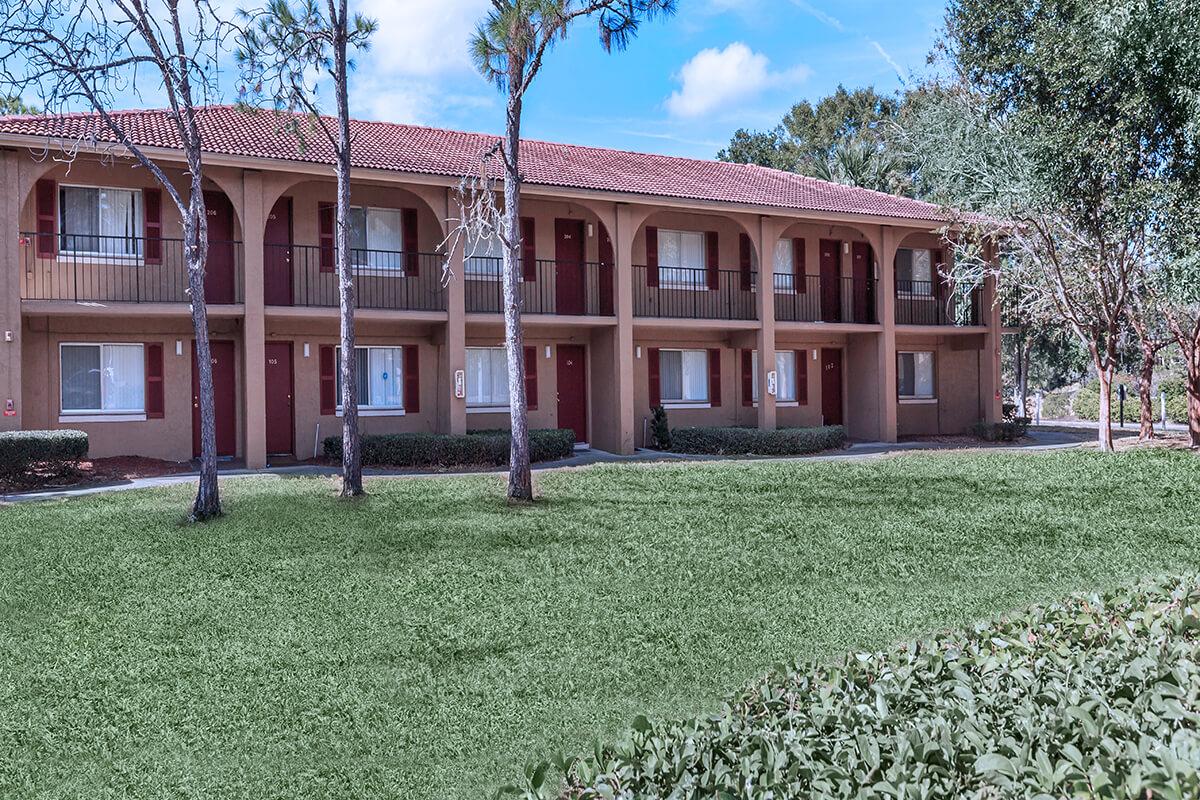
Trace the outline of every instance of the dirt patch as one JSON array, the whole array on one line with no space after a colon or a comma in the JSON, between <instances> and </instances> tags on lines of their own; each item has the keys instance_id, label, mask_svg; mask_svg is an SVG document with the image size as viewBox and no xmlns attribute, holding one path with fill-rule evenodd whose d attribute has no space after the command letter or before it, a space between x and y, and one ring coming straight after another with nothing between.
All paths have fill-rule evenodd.
<instances>
[{"instance_id":1,"label":"dirt patch","mask_svg":"<svg viewBox=\"0 0 1200 800\"><path fill-rule=\"evenodd\" d=\"M74 470L64 473L49 473L35 468L17 481L0 481L0 492L17 492L62 489L117 483L139 478L156 477L184 473L194 470L190 462L174 462L135 456L121 456L80 461Z\"/></svg>"}]
</instances>

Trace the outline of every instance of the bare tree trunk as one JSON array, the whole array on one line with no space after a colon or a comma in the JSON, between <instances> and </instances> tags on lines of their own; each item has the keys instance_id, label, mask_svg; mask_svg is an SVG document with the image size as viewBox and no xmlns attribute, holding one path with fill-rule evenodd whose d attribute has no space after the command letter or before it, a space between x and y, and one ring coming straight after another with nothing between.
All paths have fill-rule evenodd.
<instances>
[{"instance_id":1,"label":"bare tree trunk","mask_svg":"<svg viewBox=\"0 0 1200 800\"><path fill-rule=\"evenodd\" d=\"M1190 443L1191 449L1200 449L1200 364L1196 364L1196 358L1189 359L1187 384L1188 404L1188 420Z\"/></svg>"},{"instance_id":2,"label":"bare tree trunk","mask_svg":"<svg viewBox=\"0 0 1200 800\"><path fill-rule=\"evenodd\" d=\"M1028 334L1023 331L1018 340L1017 365L1017 395L1018 417L1028 417L1028 379L1029 367L1028 363L1029 347Z\"/></svg>"},{"instance_id":3,"label":"bare tree trunk","mask_svg":"<svg viewBox=\"0 0 1200 800\"><path fill-rule=\"evenodd\" d=\"M348 220L350 205L350 183L351 143L349 127L346 30L342 24L335 39L334 53L335 61L334 73L338 115L338 151L336 159L337 194L335 232L336 264L339 286L342 405L342 497L357 497L364 494L361 459L361 443L359 425L355 341L355 291L353 270L350 262ZM346 2L340 1L340 19L346 20Z\"/></svg>"},{"instance_id":4,"label":"bare tree trunk","mask_svg":"<svg viewBox=\"0 0 1200 800\"><path fill-rule=\"evenodd\" d=\"M211 352L205 294L205 273L208 245L207 216L203 201L201 171L198 164L192 172L187 214L184 220L184 231L192 321L195 343L199 391L200 431L201 450L198 491L189 517L194 521L206 521L221 515L217 470L215 404Z\"/></svg>"},{"instance_id":5,"label":"bare tree trunk","mask_svg":"<svg viewBox=\"0 0 1200 800\"><path fill-rule=\"evenodd\" d=\"M1112 367L1098 369L1099 385L1098 441L1101 451L1110 452L1114 450L1111 422L1111 388L1113 376L1113 371Z\"/></svg>"},{"instance_id":6,"label":"bare tree trunk","mask_svg":"<svg viewBox=\"0 0 1200 800\"><path fill-rule=\"evenodd\" d=\"M1140 411L1139 441L1146 441L1154 438L1154 413L1152 387L1157 351L1150 342L1143 340L1141 344L1142 359L1138 382L1139 403Z\"/></svg>"},{"instance_id":7,"label":"bare tree trunk","mask_svg":"<svg viewBox=\"0 0 1200 800\"><path fill-rule=\"evenodd\" d=\"M511 442L510 467L507 496L510 501L532 502L533 494L530 461L527 403L525 392L525 373L519 271L522 267L522 247L520 217L520 200L521 178L519 167L520 133L522 99L513 94L513 88L521 85L522 74L518 71L509 76L510 93L506 113L506 134L503 146L505 171L504 196L506 201L504 210L507 244L504 253L503 291L510 408Z\"/></svg>"}]
</instances>

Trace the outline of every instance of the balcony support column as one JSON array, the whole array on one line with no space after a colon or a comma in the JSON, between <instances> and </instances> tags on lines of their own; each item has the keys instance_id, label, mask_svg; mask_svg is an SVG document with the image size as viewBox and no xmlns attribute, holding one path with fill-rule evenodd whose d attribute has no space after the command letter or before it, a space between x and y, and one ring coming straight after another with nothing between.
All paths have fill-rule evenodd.
<instances>
[{"instance_id":1,"label":"balcony support column","mask_svg":"<svg viewBox=\"0 0 1200 800\"><path fill-rule=\"evenodd\" d=\"M758 372L753 378L758 383L758 398L757 421L759 430L775 430L777 425L776 408L776 397L767 392L767 374L775 369L776 352L775 329L775 296L773 262L775 247L782 228L781 223L767 216L758 217L757 235L751 237L757 239L758 267L756 301L759 326L757 330L756 348L758 352Z\"/></svg>"},{"instance_id":2,"label":"balcony support column","mask_svg":"<svg viewBox=\"0 0 1200 800\"><path fill-rule=\"evenodd\" d=\"M23 266L21 261L24 256L19 240L21 198L26 196L20 189L16 152L0 150L0 181L11 190L0 194L0 430L16 430L21 428L23 411L22 382L22 348L21 283L23 279ZM11 399L13 408L10 416L7 406Z\"/></svg>"},{"instance_id":3,"label":"balcony support column","mask_svg":"<svg viewBox=\"0 0 1200 800\"><path fill-rule=\"evenodd\" d=\"M242 223L244 278L243 295L244 299L243 356L245 411L244 419L246 467L259 470L267 465L265 375L264 239L267 209L263 207L264 199L262 173L247 169L242 176L242 195L240 212Z\"/></svg>"},{"instance_id":4,"label":"balcony support column","mask_svg":"<svg viewBox=\"0 0 1200 800\"><path fill-rule=\"evenodd\" d=\"M439 400L439 418L442 431L454 434L465 434L467 430L467 405L464 380L464 397L456 397L455 373L462 370L465 377L466 335L464 242L460 238L451 254L450 266L453 273L447 287L447 328L441 363L442 379L438 384L446 386ZM450 191L446 190L446 219L450 218Z\"/></svg>"},{"instance_id":5,"label":"balcony support column","mask_svg":"<svg viewBox=\"0 0 1200 800\"><path fill-rule=\"evenodd\" d=\"M983 418L986 423L996 423L1002 419L1001 357L1002 335L1001 309L997 299L997 285L994 273L986 278L982 293L981 307L982 321L988 327L980 360L980 387ZM997 257L994 243L987 243L988 258L994 262Z\"/></svg>"},{"instance_id":6,"label":"balcony support column","mask_svg":"<svg viewBox=\"0 0 1200 800\"><path fill-rule=\"evenodd\" d=\"M903 236L902 232L891 226L882 226L879 271L877 286L881 330L877 342L877 376L878 382L879 440L886 442L896 442L898 437L898 402L896 348L896 324L895 319L896 297L894 265L896 254Z\"/></svg>"},{"instance_id":7,"label":"balcony support column","mask_svg":"<svg viewBox=\"0 0 1200 800\"><path fill-rule=\"evenodd\" d=\"M613 272L613 309L617 324L612 332L613 341L608 375L599 379L612 381L613 407L608 425L597 426L597 444L601 449L620 454L632 454L635 450L634 430L637 413L634 406L634 370L638 368L634 355L633 276L633 245L636 232L645 214L626 204L615 204L611 217L601 216L607 227L611 223L610 234L614 247L615 264Z\"/></svg>"}]
</instances>

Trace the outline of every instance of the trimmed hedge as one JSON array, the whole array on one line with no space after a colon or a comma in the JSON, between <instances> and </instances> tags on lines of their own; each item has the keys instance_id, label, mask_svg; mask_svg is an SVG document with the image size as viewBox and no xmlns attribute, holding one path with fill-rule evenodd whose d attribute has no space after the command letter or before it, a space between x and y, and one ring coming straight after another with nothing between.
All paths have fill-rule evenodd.
<instances>
[{"instance_id":1,"label":"trimmed hedge","mask_svg":"<svg viewBox=\"0 0 1200 800\"><path fill-rule=\"evenodd\" d=\"M847 437L843 426L824 426L807 428L783 428L772 431L743 427L688 427L671 429L671 451L677 453L719 455L801 455L845 447Z\"/></svg>"},{"instance_id":2,"label":"trimmed hedge","mask_svg":"<svg viewBox=\"0 0 1200 800\"><path fill-rule=\"evenodd\" d=\"M439 467L473 466L477 465L498 466L509 463L511 437L507 430L473 432L463 435L424 433L409 433L362 436L362 463L366 466ZM530 430L530 456L532 462L551 460L568 457L573 453L575 441L573 430ZM323 451L326 458L337 461L342 458L342 437L330 436L323 440Z\"/></svg>"},{"instance_id":3,"label":"trimmed hedge","mask_svg":"<svg viewBox=\"0 0 1200 800\"><path fill-rule=\"evenodd\" d=\"M531 799L660 798L919 798L1199 797L1200 789L1200 575L1095 595L1079 595L960 631L898 645L880 653L850 653L834 663L799 662L763 677L725 703L714 716L678 722L635 718L632 731L616 744L596 747L590 756L527 767L525 785L501 790ZM548 777L554 769L566 776L565 785Z\"/></svg>"},{"instance_id":4,"label":"trimmed hedge","mask_svg":"<svg viewBox=\"0 0 1200 800\"><path fill-rule=\"evenodd\" d=\"M976 437L988 442L1014 442L1025 436L1032 419L1025 417L1006 419L1000 422L990 424L983 422L976 423L973 427L973 432Z\"/></svg>"},{"instance_id":5,"label":"trimmed hedge","mask_svg":"<svg viewBox=\"0 0 1200 800\"><path fill-rule=\"evenodd\" d=\"M15 481L30 477L33 470L53 475L65 474L75 468L88 454L88 434L78 430L29 430L0 432L0 480Z\"/></svg>"}]
</instances>

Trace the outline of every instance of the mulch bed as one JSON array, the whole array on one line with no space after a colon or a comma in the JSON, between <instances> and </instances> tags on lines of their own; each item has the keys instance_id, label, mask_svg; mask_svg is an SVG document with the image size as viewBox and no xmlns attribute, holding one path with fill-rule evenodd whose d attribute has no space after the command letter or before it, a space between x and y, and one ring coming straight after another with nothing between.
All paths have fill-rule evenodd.
<instances>
[{"instance_id":1,"label":"mulch bed","mask_svg":"<svg viewBox=\"0 0 1200 800\"><path fill-rule=\"evenodd\" d=\"M81 461L74 470L68 473L53 474L35 470L14 481L0 481L0 492L40 491L116 483L133 479L185 473L194 470L190 462L175 462L135 456L121 456Z\"/></svg>"}]
</instances>

